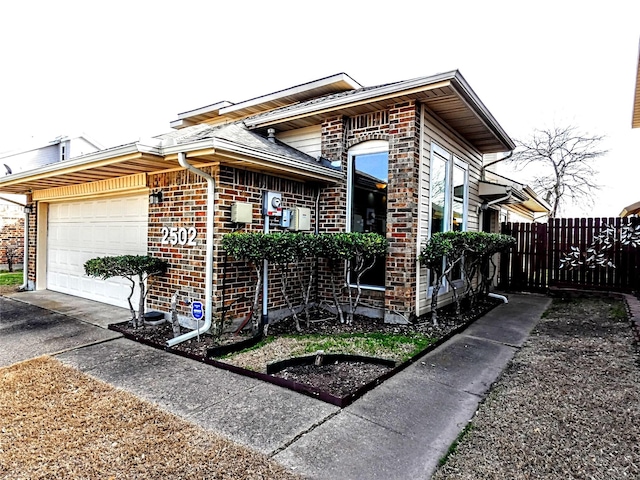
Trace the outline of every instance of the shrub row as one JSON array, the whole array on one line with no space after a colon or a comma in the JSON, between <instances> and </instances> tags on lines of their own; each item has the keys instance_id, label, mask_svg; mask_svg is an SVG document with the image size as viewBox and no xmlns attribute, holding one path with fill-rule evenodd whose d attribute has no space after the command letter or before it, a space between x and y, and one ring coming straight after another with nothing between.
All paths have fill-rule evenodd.
<instances>
[{"instance_id":1,"label":"shrub row","mask_svg":"<svg viewBox=\"0 0 640 480\"><path fill-rule=\"evenodd\" d=\"M421 249L419 256L419 262L431 270L432 304L432 316L434 323L437 323L438 294L445 279L452 289L457 312L460 313L460 302L463 297L469 298L472 304L479 298L487 294L495 271L495 265L493 259L494 254L505 251L515 245L515 239L510 236L496 233L476 232L458 232L451 231L434 233ZM451 277L457 266L461 269L464 282L464 294L460 295Z\"/></svg>"},{"instance_id":2,"label":"shrub row","mask_svg":"<svg viewBox=\"0 0 640 480\"><path fill-rule=\"evenodd\" d=\"M258 311L259 292L261 287L263 261L266 260L280 269L281 290L299 329L298 320L295 307L290 299L295 291L292 287L297 286L303 300L303 307L308 319L309 294L312 282L317 278L310 269L299 268L304 260L323 258L328 260L331 276L331 285L335 307L342 322L350 323L360 300L360 279L363 273L371 269L379 257L385 257L388 246L387 238L375 233L339 233L333 234L275 233L256 233L234 232L223 236L222 245L227 254L238 260L245 260L253 265L256 273L256 281L254 293L254 312ZM349 300L349 308L345 320L340 298L346 289ZM349 283L356 285L357 293L353 298ZM344 269L345 262L350 263L350 269Z\"/></svg>"}]
</instances>

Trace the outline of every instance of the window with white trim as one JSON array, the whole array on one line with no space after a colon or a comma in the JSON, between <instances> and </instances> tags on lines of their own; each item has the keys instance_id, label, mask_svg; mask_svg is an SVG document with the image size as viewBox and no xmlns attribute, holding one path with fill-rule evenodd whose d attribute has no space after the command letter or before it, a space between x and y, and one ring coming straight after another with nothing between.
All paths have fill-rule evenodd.
<instances>
[{"instance_id":1,"label":"window with white trim","mask_svg":"<svg viewBox=\"0 0 640 480\"><path fill-rule=\"evenodd\" d=\"M388 141L374 140L361 143L349 149L348 156L347 181L347 232L373 232L386 236L388 168ZM362 286L373 289L384 289L385 283L385 260L380 258L372 269L364 274L361 280Z\"/></svg>"},{"instance_id":2,"label":"window with white trim","mask_svg":"<svg viewBox=\"0 0 640 480\"><path fill-rule=\"evenodd\" d=\"M429 236L435 232L458 231L466 231L467 227L468 207L468 164L436 144L432 142L430 168L430 211ZM457 266L452 275L453 282L462 282L462 269Z\"/></svg>"}]
</instances>

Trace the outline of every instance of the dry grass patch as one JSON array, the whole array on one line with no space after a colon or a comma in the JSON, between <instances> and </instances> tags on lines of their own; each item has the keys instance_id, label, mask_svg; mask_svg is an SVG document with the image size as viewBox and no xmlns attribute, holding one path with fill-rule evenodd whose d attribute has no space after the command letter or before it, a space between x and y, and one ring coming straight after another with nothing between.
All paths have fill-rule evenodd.
<instances>
[{"instance_id":1,"label":"dry grass patch","mask_svg":"<svg viewBox=\"0 0 640 480\"><path fill-rule=\"evenodd\" d=\"M41 357L0 369L0 477L8 479L67 478L89 479L130 478L141 479L175 478L222 479L291 479L298 478L265 456L198 428L134 396L88 376L49 357Z\"/></svg>"},{"instance_id":2,"label":"dry grass patch","mask_svg":"<svg viewBox=\"0 0 640 480\"><path fill-rule=\"evenodd\" d=\"M640 478L640 371L630 326L622 303L618 301L586 298L568 302L556 300L540 321L524 348L519 352L473 420L472 427L463 438L456 451L436 474L433 479L545 479L554 480L577 479Z\"/></svg>"}]
</instances>

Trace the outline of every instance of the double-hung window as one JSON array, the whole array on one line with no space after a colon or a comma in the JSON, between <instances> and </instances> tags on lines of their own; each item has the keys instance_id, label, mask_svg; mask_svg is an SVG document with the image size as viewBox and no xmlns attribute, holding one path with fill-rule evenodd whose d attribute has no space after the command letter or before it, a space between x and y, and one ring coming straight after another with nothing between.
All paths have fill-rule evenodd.
<instances>
[{"instance_id":1,"label":"double-hung window","mask_svg":"<svg viewBox=\"0 0 640 480\"><path fill-rule=\"evenodd\" d=\"M350 148L348 155L347 184L348 182L347 199L348 210L347 215L347 232L373 232L386 236L387 210L388 158L388 141L367 141ZM364 274L361 280L362 286L373 289L384 289L385 283L385 260L379 258L373 268Z\"/></svg>"},{"instance_id":2,"label":"double-hung window","mask_svg":"<svg viewBox=\"0 0 640 480\"><path fill-rule=\"evenodd\" d=\"M437 232L456 231L465 231L467 226L468 202L468 164L433 142L431 146L430 173L430 222L429 235ZM462 269L458 267L453 272L451 276L453 282L462 282Z\"/></svg>"}]
</instances>

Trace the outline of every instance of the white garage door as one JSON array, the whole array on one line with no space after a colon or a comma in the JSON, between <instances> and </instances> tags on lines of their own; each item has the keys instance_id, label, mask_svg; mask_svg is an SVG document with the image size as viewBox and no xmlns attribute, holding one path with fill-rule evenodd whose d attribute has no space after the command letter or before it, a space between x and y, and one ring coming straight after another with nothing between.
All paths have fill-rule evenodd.
<instances>
[{"instance_id":1,"label":"white garage door","mask_svg":"<svg viewBox=\"0 0 640 480\"><path fill-rule=\"evenodd\" d=\"M114 305L128 308L127 298L130 292L130 282L118 277L105 280L85 276L83 266L86 260L97 257L119 255L146 255L147 248L148 198L144 195L130 196L50 204L48 224L47 283L48 289ZM137 310L137 291L132 301Z\"/></svg>"}]
</instances>

